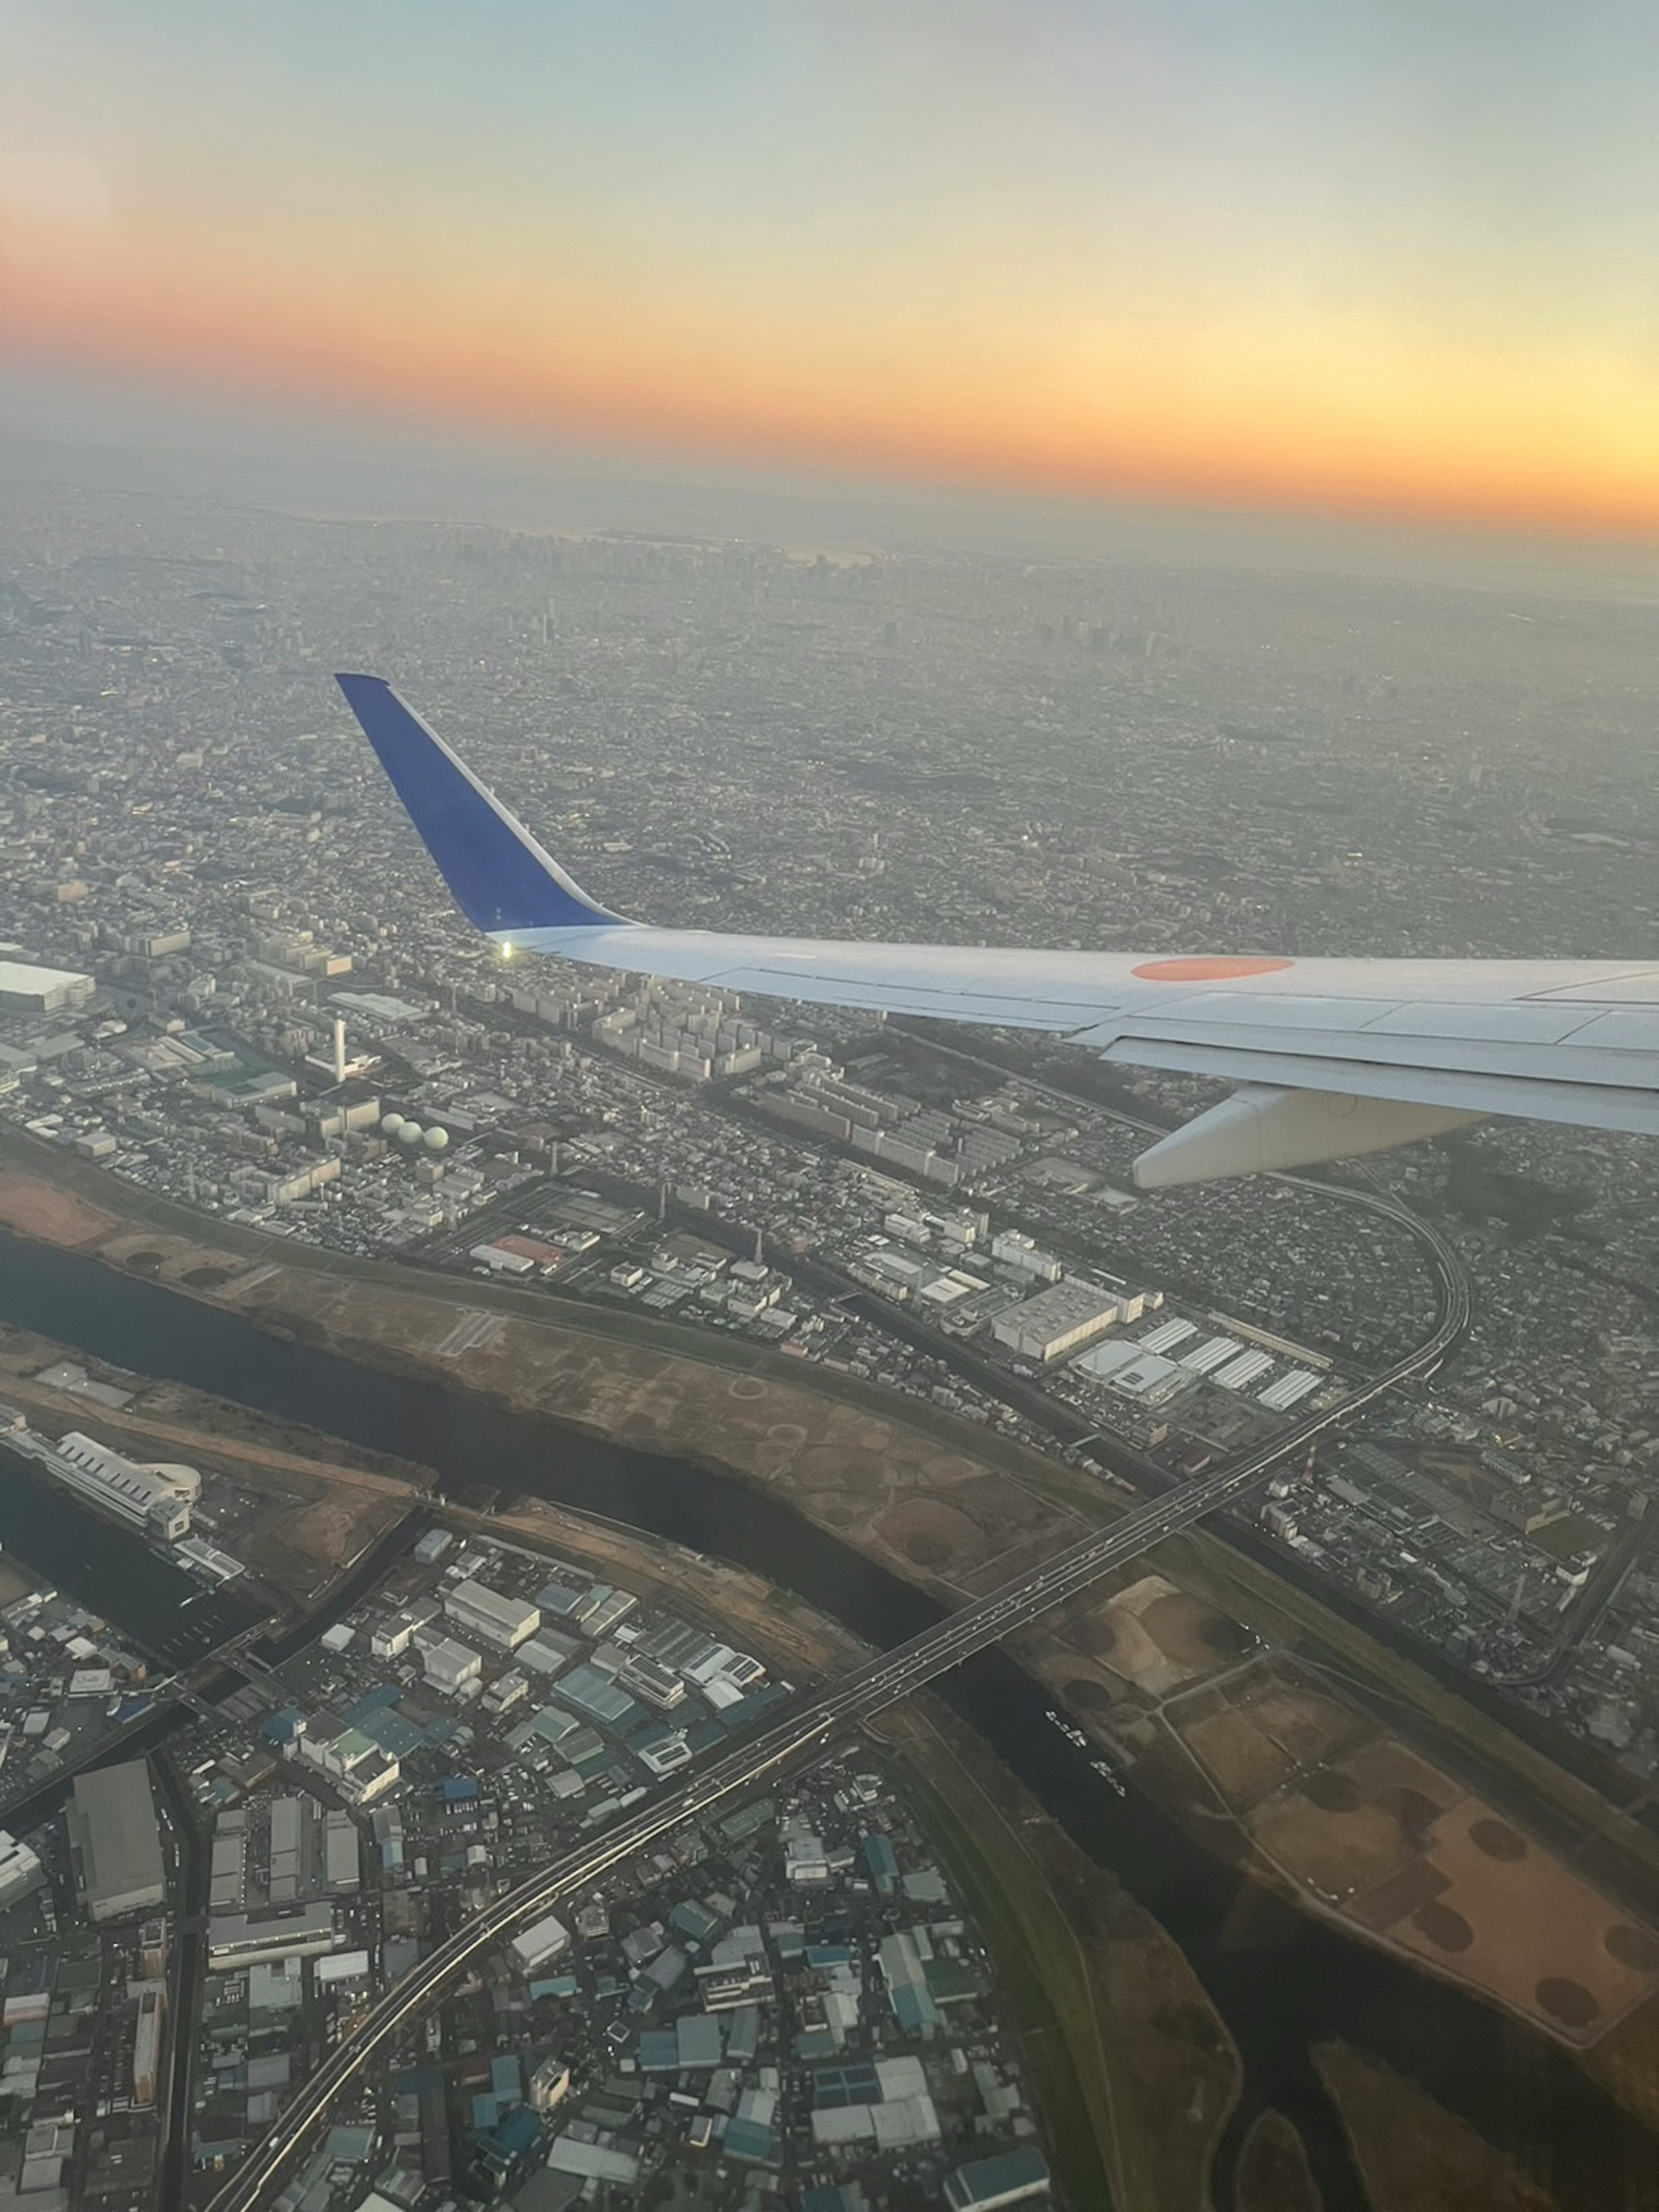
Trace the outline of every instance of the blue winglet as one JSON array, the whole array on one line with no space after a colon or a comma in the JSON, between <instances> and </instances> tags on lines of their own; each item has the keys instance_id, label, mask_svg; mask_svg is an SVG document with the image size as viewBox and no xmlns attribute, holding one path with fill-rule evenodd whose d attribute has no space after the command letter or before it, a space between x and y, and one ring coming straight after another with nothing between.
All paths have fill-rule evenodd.
<instances>
[{"instance_id":1,"label":"blue winglet","mask_svg":"<svg viewBox=\"0 0 1659 2212\"><path fill-rule=\"evenodd\" d=\"M511 813L386 681L370 675L345 673L335 678L460 908L475 927L489 933L614 926L623 920L590 899Z\"/></svg>"}]
</instances>

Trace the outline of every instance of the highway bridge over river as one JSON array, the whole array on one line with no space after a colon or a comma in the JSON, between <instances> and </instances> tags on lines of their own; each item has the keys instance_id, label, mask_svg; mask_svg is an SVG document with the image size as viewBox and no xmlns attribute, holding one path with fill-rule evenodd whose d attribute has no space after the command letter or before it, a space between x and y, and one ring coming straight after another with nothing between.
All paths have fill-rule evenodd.
<instances>
[{"instance_id":1,"label":"highway bridge over river","mask_svg":"<svg viewBox=\"0 0 1659 2212\"><path fill-rule=\"evenodd\" d=\"M869 1718L1074 1595L1164 1539L1239 1499L1282 1463L1402 1382L1431 1374L1468 1323L1468 1283L1453 1261L1443 1282L1442 1309L1434 1331L1407 1357L1335 1405L1310 1415L1264 1446L1136 1507L1048 1560L794 1706L784 1717L626 1814L499 1898L418 1964L368 2010L322 2063L214 2199L210 2212L258 2212L270 2205L332 2104L465 1978L474 1961L664 1837L754 1788L803 1771L820 1761Z\"/></svg>"}]
</instances>

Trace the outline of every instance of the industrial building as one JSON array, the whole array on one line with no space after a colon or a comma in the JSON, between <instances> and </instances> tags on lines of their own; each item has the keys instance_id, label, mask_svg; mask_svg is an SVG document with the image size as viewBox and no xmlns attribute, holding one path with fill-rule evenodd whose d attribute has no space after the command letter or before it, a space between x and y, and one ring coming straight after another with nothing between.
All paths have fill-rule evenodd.
<instances>
[{"instance_id":1,"label":"industrial building","mask_svg":"<svg viewBox=\"0 0 1659 2212\"><path fill-rule=\"evenodd\" d=\"M320 1902L285 1917L253 1922L243 1914L213 1914L209 1923L209 1965L211 1971L222 1972L332 1951L337 1939L332 1907Z\"/></svg>"},{"instance_id":2,"label":"industrial building","mask_svg":"<svg viewBox=\"0 0 1659 2212\"><path fill-rule=\"evenodd\" d=\"M1189 1383L1192 1378L1178 1363L1147 1350L1146 1340L1114 1340L1097 1346L1072 1362L1073 1370L1125 1396L1158 1404Z\"/></svg>"},{"instance_id":3,"label":"industrial building","mask_svg":"<svg viewBox=\"0 0 1659 2212\"><path fill-rule=\"evenodd\" d=\"M1260 1402L1263 1407L1274 1411L1286 1411L1316 1388L1320 1378L1310 1370L1291 1369L1280 1376L1260 1394Z\"/></svg>"},{"instance_id":4,"label":"industrial building","mask_svg":"<svg viewBox=\"0 0 1659 2212\"><path fill-rule=\"evenodd\" d=\"M481 1677L483 1662L478 1653L452 1638L428 1631L417 1632L414 1641L421 1656L425 1681L428 1686L453 1693Z\"/></svg>"},{"instance_id":5,"label":"industrial building","mask_svg":"<svg viewBox=\"0 0 1659 2212\"><path fill-rule=\"evenodd\" d=\"M136 2107L145 2109L155 2106L165 2004L164 1989L159 1984L146 1988L140 1993L132 2057L132 2101Z\"/></svg>"},{"instance_id":6,"label":"industrial building","mask_svg":"<svg viewBox=\"0 0 1659 2212\"><path fill-rule=\"evenodd\" d=\"M555 1917L548 1916L513 1939L512 1948L522 1970L528 1973L562 1954L570 1948L569 1930Z\"/></svg>"},{"instance_id":7,"label":"industrial building","mask_svg":"<svg viewBox=\"0 0 1659 2212\"><path fill-rule=\"evenodd\" d=\"M296 1741L300 1759L329 1775L342 1795L354 1802L366 1802L382 1793L400 1778L399 1762L358 1729L343 1726L332 1717L319 1717L317 1724Z\"/></svg>"},{"instance_id":8,"label":"industrial building","mask_svg":"<svg viewBox=\"0 0 1659 2212\"><path fill-rule=\"evenodd\" d=\"M685 1683L680 1675L645 1654L635 1654L619 1669L617 1679L619 1686L646 1704L664 1711L672 1710L684 1701L687 1694Z\"/></svg>"},{"instance_id":9,"label":"industrial building","mask_svg":"<svg viewBox=\"0 0 1659 2212\"><path fill-rule=\"evenodd\" d=\"M1051 1285L1061 1280L1063 1274L1062 1262L1054 1255L1036 1247L1030 1237L1018 1231L1006 1231L992 1237L989 1249L993 1259L1022 1274Z\"/></svg>"},{"instance_id":10,"label":"industrial building","mask_svg":"<svg viewBox=\"0 0 1659 2212\"><path fill-rule=\"evenodd\" d=\"M388 1658L400 1656L408 1647L426 1616L410 1611L401 1612L374 1626L370 1633L370 1650L376 1658Z\"/></svg>"},{"instance_id":11,"label":"industrial building","mask_svg":"<svg viewBox=\"0 0 1659 2212\"><path fill-rule=\"evenodd\" d=\"M1049 2171L1041 2154L1034 2146L1024 2145L1016 2149L958 2166L945 2179L945 2199L952 2212L998 2212L1000 2208L1048 2197L1049 2187Z\"/></svg>"},{"instance_id":12,"label":"industrial building","mask_svg":"<svg viewBox=\"0 0 1659 2212\"><path fill-rule=\"evenodd\" d=\"M349 1814L332 1808L325 1814L324 1826L324 1879L330 1890L356 1891L361 1883L361 1856L357 1830Z\"/></svg>"},{"instance_id":13,"label":"industrial building","mask_svg":"<svg viewBox=\"0 0 1659 2212\"><path fill-rule=\"evenodd\" d=\"M94 978L88 974L9 959L0 959L0 1009L32 1012L52 1012L86 1006L96 990Z\"/></svg>"},{"instance_id":14,"label":"industrial building","mask_svg":"<svg viewBox=\"0 0 1659 2212\"><path fill-rule=\"evenodd\" d=\"M1273 1364L1271 1354L1259 1348L1250 1348L1243 1352L1214 1371L1212 1379L1218 1386L1235 1390L1243 1389L1267 1373Z\"/></svg>"},{"instance_id":15,"label":"industrial building","mask_svg":"<svg viewBox=\"0 0 1659 2212\"><path fill-rule=\"evenodd\" d=\"M469 1579L459 1582L444 1596L445 1614L460 1629L475 1634L497 1649L511 1651L532 1637L540 1626L541 1615L537 1606L505 1595L477 1581Z\"/></svg>"},{"instance_id":16,"label":"industrial building","mask_svg":"<svg viewBox=\"0 0 1659 2212\"><path fill-rule=\"evenodd\" d=\"M172 1541L189 1534L191 1509L199 1497L201 1478L196 1468L176 1463L145 1465L134 1462L80 1432L70 1431L40 1462L49 1472L106 1511Z\"/></svg>"},{"instance_id":17,"label":"industrial building","mask_svg":"<svg viewBox=\"0 0 1659 2212\"><path fill-rule=\"evenodd\" d=\"M1017 1356L1045 1364L1084 1346L1116 1324L1139 1316L1139 1304L1132 1316L1123 1295L1076 1277L1066 1277L998 1317L993 1323L993 1336Z\"/></svg>"},{"instance_id":18,"label":"industrial building","mask_svg":"<svg viewBox=\"0 0 1659 2212\"><path fill-rule=\"evenodd\" d=\"M4 1830L0 1830L0 1911L6 1910L46 1879L41 1862L34 1850Z\"/></svg>"},{"instance_id":19,"label":"industrial building","mask_svg":"<svg viewBox=\"0 0 1659 2212\"><path fill-rule=\"evenodd\" d=\"M1193 1372L1201 1375L1210 1375L1238 1356L1244 1347L1236 1340L1224 1335L1214 1335L1204 1340L1189 1350L1183 1351L1178 1355L1180 1364Z\"/></svg>"},{"instance_id":20,"label":"industrial building","mask_svg":"<svg viewBox=\"0 0 1659 2212\"><path fill-rule=\"evenodd\" d=\"M66 1821L80 1888L92 1920L100 1923L160 1906L165 1900L165 1875L161 1838L146 1762L141 1759L77 1775Z\"/></svg>"}]
</instances>

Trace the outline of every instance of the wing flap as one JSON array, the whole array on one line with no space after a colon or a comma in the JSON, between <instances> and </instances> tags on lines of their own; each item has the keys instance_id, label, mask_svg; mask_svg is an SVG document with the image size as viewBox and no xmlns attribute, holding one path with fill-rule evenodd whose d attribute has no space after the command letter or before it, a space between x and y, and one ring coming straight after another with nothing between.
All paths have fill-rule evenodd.
<instances>
[{"instance_id":1,"label":"wing flap","mask_svg":"<svg viewBox=\"0 0 1659 2212\"><path fill-rule=\"evenodd\" d=\"M1113 1063L1213 1078L1237 1085L1255 1084L1452 1108L1473 1114L1537 1120L1652 1136L1659 1134L1659 1089L1604 1085L1583 1080L1567 1065L1554 1073L1522 1078L1449 1066L1396 1066L1336 1057L1315 1058L1288 1050L1206 1044L1188 1040L1132 1037L1101 1047L1101 1057Z\"/></svg>"},{"instance_id":2,"label":"wing flap","mask_svg":"<svg viewBox=\"0 0 1659 2212\"><path fill-rule=\"evenodd\" d=\"M533 951L754 995L1052 1033L1121 1063L1306 1092L1474 1115L1511 1115L1659 1135L1659 970L1650 963L1577 961L1414 961L1165 955L860 943L656 928L624 921L590 898L457 755L381 678L343 675L339 684L463 912L508 952Z\"/></svg>"}]
</instances>

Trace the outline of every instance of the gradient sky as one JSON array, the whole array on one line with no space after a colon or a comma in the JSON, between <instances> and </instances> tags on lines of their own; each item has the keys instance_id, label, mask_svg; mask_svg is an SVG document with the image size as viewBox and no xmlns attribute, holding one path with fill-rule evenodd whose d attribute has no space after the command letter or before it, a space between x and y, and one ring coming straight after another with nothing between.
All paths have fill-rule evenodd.
<instances>
[{"instance_id":1,"label":"gradient sky","mask_svg":"<svg viewBox=\"0 0 1659 2212\"><path fill-rule=\"evenodd\" d=\"M501 429L951 482L1644 532L1659 525L1659 13L1650 0L0 0L0 357Z\"/></svg>"}]
</instances>

